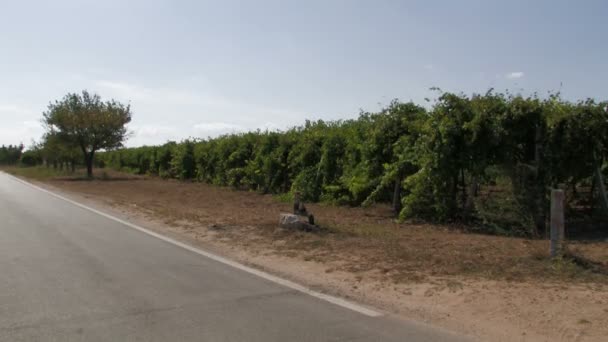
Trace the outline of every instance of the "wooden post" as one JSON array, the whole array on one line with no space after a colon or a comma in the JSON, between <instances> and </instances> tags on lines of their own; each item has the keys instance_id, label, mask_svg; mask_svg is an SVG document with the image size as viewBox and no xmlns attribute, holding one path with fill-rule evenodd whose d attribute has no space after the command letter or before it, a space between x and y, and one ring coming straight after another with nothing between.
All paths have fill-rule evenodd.
<instances>
[{"instance_id":1,"label":"wooden post","mask_svg":"<svg viewBox=\"0 0 608 342\"><path fill-rule=\"evenodd\" d=\"M600 197L600 201L604 211L608 213L608 197L605 186L601 170L598 166L596 169L596 181L598 184L598 189Z\"/></svg>"},{"instance_id":2,"label":"wooden post","mask_svg":"<svg viewBox=\"0 0 608 342\"><path fill-rule=\"evenodd\" d=\"M299 214L301 202L301 195L299 191L296 191L294 194L293 214Z\"/></svg>"},{"instance_id":3,"label":"wooden post","mask_svg":"<svg viewBox=\"0 0 608 342\"><path fill-rule=\"evenodd\" d=\"M551 212L550 235L551 244L550 249L550 253L552 258L556 257L562 254L562 245L564 237L564 191L560 189L553 189L551 192Z\"/></svg>"},{"instance_id":4,"label":"wooden post","mask_svg":"<svg viewBox=\"0 0 608 342\"><path fill-rule=\"evenodd\" d=\"M393 199L392 204L394 213L397 217L400 213L402 208L401 199L401 192L402 174L403 173L399 172L395 181L393 195Z\"/></svg>"}]
</instances>

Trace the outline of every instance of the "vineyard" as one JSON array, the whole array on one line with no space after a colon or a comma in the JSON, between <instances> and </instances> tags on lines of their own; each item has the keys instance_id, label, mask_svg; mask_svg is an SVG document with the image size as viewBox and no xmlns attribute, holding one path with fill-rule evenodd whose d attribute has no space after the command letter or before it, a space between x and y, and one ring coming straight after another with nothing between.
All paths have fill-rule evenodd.
<instances>
[{"instance_id":1,"label":"vineyard","mask_svg":"<svg viewBox=\"0 0 608 342\"><path fill-rule=\"evenodd\" d=\"M490 91L482 95L440 93L437 99L426 106L394 101L377 113L362 112L357 120L309 122L285 131L259 131L227 135L206 140L192 139L155 146L128 148L102 152L97 155L96 165L139 174L146 174L287 196L298 190L306 201L365 207L380 202L390 203L399 219L417 219L439 222L458 222L488 233L536 237L546 236L548 195L551 188L561 187L567 191L568 232L605 230L606 206L604 185L608 156L608 104L590 99L576 102L566 101L556 94L544 98L518 96ZM60 153L51 153L47 156L61 157Z\"/></svg>"}]
</instances>

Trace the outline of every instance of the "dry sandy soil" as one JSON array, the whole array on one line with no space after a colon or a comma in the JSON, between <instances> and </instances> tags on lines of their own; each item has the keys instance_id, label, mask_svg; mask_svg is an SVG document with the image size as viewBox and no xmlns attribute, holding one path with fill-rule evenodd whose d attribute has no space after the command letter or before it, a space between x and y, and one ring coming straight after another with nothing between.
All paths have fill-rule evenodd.
<instances>
[{"instance_id":1,"label":"dry sandy soil","mask_svg":"<svg viewBox=\"0 0 608 342\"><path fill-rule=\"evenodd\" d=\"M80 200L98 205L176 238L307 285L317 290L350 298L402 317L428 323L472 336L481 341L606 341L608 334L608 242L570 242L568 248L576 257L553 261L548 260L548 241L469 234L458 228L394 222L387 206L363 209L316 205L307 206L324 230L321 234L287 231L277 227L279 212L290 212L290 204L282 202L271 196L198 184L122 175L111 173L106 180L84 181L64 178L46 180L45 185L62 191Z\"/></svg>"}]
</instances>

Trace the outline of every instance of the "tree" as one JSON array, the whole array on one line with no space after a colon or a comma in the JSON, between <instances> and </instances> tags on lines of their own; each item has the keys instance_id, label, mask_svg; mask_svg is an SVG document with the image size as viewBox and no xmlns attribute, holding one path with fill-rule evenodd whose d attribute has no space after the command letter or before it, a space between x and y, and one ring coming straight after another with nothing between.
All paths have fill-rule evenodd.
<instances>
[{"instance_id":1,"label":"tree","mask_svg":"<svg viewBox=\"0 0 608 342\"><path fill-rule=\"evenodd\" d=\"M83 154L85 164L87 168L87 175L90 179L93 175L93 162L96 151L103 149L112 149L120 147L129 134L126 126L131 120L131 114L130 105L124 105L114 100L103 102L98 94L91 94L85 90L82 94L72 93L67 94L62 100L49 104L47 111L43 113L43 121L47 128L47 134L56 137L58 141L65 145L79 148Z\"/></svg>"},{"instance_id":2,"label":"tree","mask_svg":"<svg viewBox=\"0 0 608 342\"><path fill-rule=\"evenodd\" d=\"M71 144L65 144L60 137L55 133L53 134L45 133L40 144L40 150L42 158L44 159L47 165L53 165L54 169L58 167L63 171L64 166L69 167L74 173L76 164L79 154L81 154L80 149L78 146Z\"/></svg>"},{"instance_id":3,"label":"tree","mask_svg":"<svg viewBox=\"0 0 608 342\"><path fill-rule=\"evenodd\" d=\"M0 148L0 165L12 165L17 164L20 158L24 148L23 144L18 145L10 145L6 146L2 145Z\"/></svg>"}]
</instances>

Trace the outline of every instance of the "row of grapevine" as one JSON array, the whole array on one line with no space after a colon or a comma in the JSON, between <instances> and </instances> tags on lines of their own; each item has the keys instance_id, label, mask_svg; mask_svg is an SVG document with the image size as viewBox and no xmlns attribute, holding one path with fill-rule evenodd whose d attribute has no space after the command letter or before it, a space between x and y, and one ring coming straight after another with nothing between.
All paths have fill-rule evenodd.
<instances>
[{"instance_id":1,"label":"row of grapevine","mask_svg":"<svg viewBox=\"0 0 608 342\"><path fill-rule=\"evenodd\" d=\"M548 205L546 199L550 187L563 186L577 194L577 189L595 187L597 169L602 170L608 157L608 115L605 104L589 100L570 103L553 94L546 99L499 94L491 91L485 94L468 96L462 94L442 93L429 109L415 104L395 101L377 113L362 113L357 120L307 122L302 126L281 132L261 131L227 135L207 140L190 139L181 142L104 152L99 155L99 163L109 167L140 174L148 174L276 194L300 191L306 201L321 201L353 205L367 205L377 202L389 202L402 219L419 218L430 220L476 222L497 231L515 234L538 235L544 233ZM596 200L592 189L587 202ZM570 201L579 201L580 197L572 195Z\"/></svg>"}]
</instances>

